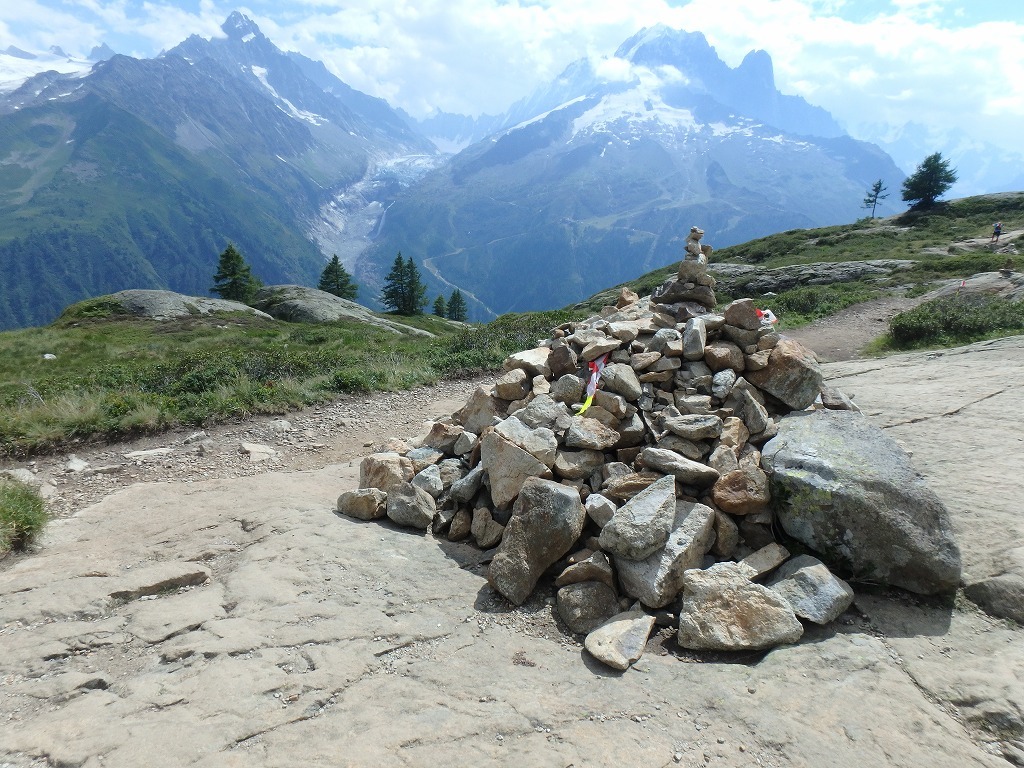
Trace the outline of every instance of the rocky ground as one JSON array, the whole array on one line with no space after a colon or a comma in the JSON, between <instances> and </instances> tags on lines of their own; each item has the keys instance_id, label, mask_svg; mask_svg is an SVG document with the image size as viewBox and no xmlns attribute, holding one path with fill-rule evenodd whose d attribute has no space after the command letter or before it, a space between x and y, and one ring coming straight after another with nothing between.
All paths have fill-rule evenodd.
<instances>
[{"instance_id":1,"label":"rocky ground","mask_svg":"<svg viewBox=\"0 0 1024 768\"><path fill-rule=\"evenodd\" d=\"M680 651L668 630L656 635L639 664L618 674L591 660L541 597L513 610L486 586L480 551L380 524L340 518L331 511L339 492L356 487L359 457L390 438L419 435L425 421L453 412L479 382L464 380L403 393L348 399L278 419L260 418L194 433L174 433L116 446L81 446L74 458L64 455L2 465L33 472L57 517L34 552L0 560L0 766L204 766L502 764L549 766L1024 766L1024 636L1018 624L988 616L961 594L954 604L858 586L855 604L837 624L808 631L798 645L741 657ZM915 463L949 507L962 546L967 583L1024 575L1022 441L1014 415L1024 386L1024 336L943 353L919 353L880 360L849 359L895 307L883 302L802 332L801 339L828 360L826 375L913 452Z\"/></svg>"}]
</instances>

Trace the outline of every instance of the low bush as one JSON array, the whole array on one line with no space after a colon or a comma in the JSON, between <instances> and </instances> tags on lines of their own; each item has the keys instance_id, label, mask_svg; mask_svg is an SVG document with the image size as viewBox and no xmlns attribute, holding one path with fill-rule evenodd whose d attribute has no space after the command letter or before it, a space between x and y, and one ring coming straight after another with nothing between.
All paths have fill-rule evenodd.
<instances>
[{"instance_id":1,"label":"low bush","mask_svg":"<svg viewBox=\"0 0 1024 768\"><path fill-rule=\"evenodd\" d=\"M30 487L17 481L0 478L0 555L16 548L23 548L42 528L48 519L42 498Z\"/></svg>"},{"instance_id":2,"label":"low bush","mask_svg":"<svg viewBox=\"0 0 1024 768\"><path fill-rule=\"evenodd\" d=\"M774 297L761 299L758 302L761 308L769 309L775 313L784 327L794 327L814 320L832 315L847 307L875 298L879 293L877 289L862 283L835 283L821 286L812 285L802 286L785 291Z\"/></svg>"},{"instance_id":3,"label":"low bush","mask_svg":"<svg viewBox=\"0 0 1024 768\"><path fill-rule=\"evenodd\" d=\"M889 345L898 350L940 345L958 345L980 340L992 335L1024 333L1024 301L1013 302L999 297L951 296L922 303L913 309L895 316L890 322Z\"/></svg>"}]
</instances>

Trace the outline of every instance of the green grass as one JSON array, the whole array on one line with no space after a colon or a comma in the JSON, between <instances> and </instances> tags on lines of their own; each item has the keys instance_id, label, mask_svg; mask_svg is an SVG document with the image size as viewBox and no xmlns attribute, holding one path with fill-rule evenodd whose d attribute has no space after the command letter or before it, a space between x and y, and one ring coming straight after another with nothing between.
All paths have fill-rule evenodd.
<instances>
[{"instance_id":1,"label":"green grass","mask_svg":"<svg viewBox=\"0 0 1024 768\"><path fill-rule=\"evenodd\" d=\"M397 334L360 323L292 324L241 315L226 317L193 317L161 323L116 315L102 320L89 306L84 313L76 308L51 326L0 333L0 455L22 456L88 441L121 438L183 426L202 425L264 413L282 413L350 393L401 390L470 372L498 368L508 354L532 345L573 314L565 311L504 316L486 326L462 326L428 315L391 319L435 334L435 338L409 334Z\"/></svg>"},{"instance_id":2,"label":"green grass","mask_svg":"<svg viewBox=\"0 0 1024 768\"><path fill-rule=\"evenodd\" d=\"M714 251L708 271L717 278L716 294L721 306L736 298L755 296L759 307L770 309L780 317L780 327L796 327L836 312L846 307L896 291L913 298L934 289L936 281L1000 270L1008 258L987 248L993 221L1002 220L1005 231L1024 228L1024 193L1002 193L943 202L924 212L914 211L884 219L863 219L851 224L811 229L790 230ZM719 264L749 264L766 270L807 264L870 260L897 260L914 262L908 268L894 269L889 276L842 284L800 285L769 298L758 297L746 289L755 276L727 277L715 267ZM601 292L574 306L594 312L615 300L621 287L627 286L644 297L676 273L677 265L670 265ZM1012 258L1015 268L1021 268L1020 257ZM1013 242L1012 238L1003 237L1001 247ZM706 238L713 243L713 233Z\"/></svg>"},{"instance_id":3,"label":"green grass","mask_svg":"<svg viewBox=\"0 0 1024 768\"><path fill-rule=\"evenodd\" d=\"M961 345L990 338L1024 333L1024 301L1010 301L1004 298L985 296L949 296L925 302L906 312L898 314L890 321L888 334L876 345L873 351L904 350Z\"/></svg>"},{"instance_id":4,"label":"green grass","mask_svg":"<svg viewBox=\"0 0 1024 768\"><path fill-rule=\"evenodd\" d=\"M42 528L48 519L42 498L31 488L21 483L0 477L0 554L4 554L15 548L24 547Z\"/></svg>"}]
</instances>

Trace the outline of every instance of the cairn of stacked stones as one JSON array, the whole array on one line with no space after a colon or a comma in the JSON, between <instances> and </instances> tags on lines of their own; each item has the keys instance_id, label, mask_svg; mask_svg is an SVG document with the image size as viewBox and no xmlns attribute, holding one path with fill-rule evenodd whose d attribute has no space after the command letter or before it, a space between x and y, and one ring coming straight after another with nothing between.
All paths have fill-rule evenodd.
<instances>
[{"instance_id":1,"label":"cairn of stacked stones","mask_svg":"<svg viewBox=\"0 0 1024 768\"><path fill-rule=\"evenodd\" d=\"M437 423L414 446L369 455L361 462L359 490L344 493L338 500L339 513L367 520L381 517L455 541L469 540L492 552L487 577L492 588L516 605L526 602L544 576L554 577L556 612L570 631L586 635L585 648L609 666L624 670L639 658L657 619L678 625L678 645L690 649L725 650L765 649L800 640L806 621L827 624L848 609L854 592L820 560L806 553L794 558L777 538L769 472L800 481L814 461L803 457L785 465L797 451L783 438L771 462L761 449L778 434L787 414L825 408L863 419L846 396L825 387L814 354L764 323L750 298L736 301L716 312L713 277L706 272L710 247L699 244L703 231L692 228L678 274L645 299L624 288L616 305L585 321L563 324L535 348L511 355L494 387L479 387L460 411ZM887 562L918 561L913 549L942 549L947 556L931 581L914 571L925 592L946 590L959 576L958 552L949 549L945 509L925 492L923 528L943 531L938 540L909 543L885 533L887 550L860 557L867 537L855 520L868 518L860 508L850 513L850 522L809 523L813 515L801 509L783 526L820 552L836 553L847 566L899 585L903 571ZM842 491L814 475L819 500L827 489L829 512L843 508ZM815 497L790 484L786 496ZM864 522L863 528L889 531L882 522ZM591 377L599 383L588 404ZM913 486L913 479L898 478L896 485ZM908 528L904 519L889 528Z\"/></svg>"}]
</instances>

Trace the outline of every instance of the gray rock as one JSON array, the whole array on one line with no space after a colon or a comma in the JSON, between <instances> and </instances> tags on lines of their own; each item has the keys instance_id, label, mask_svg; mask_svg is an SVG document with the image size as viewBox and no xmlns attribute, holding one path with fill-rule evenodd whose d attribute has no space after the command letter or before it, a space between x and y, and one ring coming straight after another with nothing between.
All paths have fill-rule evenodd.
<instances>
[{"instance_id":1,"label":"gray rock","mask_svg":"<svg viewBox=\"0 0 1024 768\"><path fill-rule=\"evenodd\" d=\"M395 452L383 452L369 455L363 458L360 464L360 471L359 488L377 488L386 492L399 484L411 481L414 475L413 462Z\"/></svg>"},{"instance_id":2,"label":"gray rock","mask_svg":"<svg viewBox=\"0 0 1024 768\"><path fill-rule=\"evenodd\" d=\"M452 452L457 456L463 456L471 452L478 445L479 439L478 434L465 430L461 433L453 446Z\"/></svg>"},{"instance_id":3,"label":"gray rock","mask_svg":"<svg viewBox=\"0 0 1024 768\"><path fill-rule=\"evenodd\" d=\"M634 370L627 364L615 363L610 365L606 365L602 373L602 386L609 391L619 394L628 401L633 402L637 401L642 393L641 385Z\"/></svg>"},{"instance_id":4,"label":"gray rock","mask_svg":"<svg viewBox=\"0 0 1024 768\"><path fill-rule=\"evenodd\" d=\"M296 285L277 285L262 287L253 301L253 307L283 321L309 323L326 323L341 320L356 321L396 333L429 337L434 337L431 333L375 315L360 304L317 289Z\"/></svg>"},{"instance_id":5,"label":"gray rock","mask_svg":"<svg viewBox=\"0 0 1024 768\"><path fill-rule=\"evenodd\" d=\"M612 517L618 508L612 500L599 493L591 493L587 498L585 502L585 508L588 515L595 523L599 528L603 528Z\"/></svg>"},{"instance_id":6,"label":"gray rock","mask_svg":"<svg viewBox=\"0 0 1024 768\"><path fill-rule=\"evenodd\" d=\"M426 491L435 501L440 496L444 489L440 468L436 465L429 465L414 476L412 484Z\"/></svg>"},{"instance_id":7,"label":"gray rock","mask_svg":"<svg viewBox=\"0 0 1024 768\"><path fill-rule=\"evenodd\" d=\"M687 458L672 451L654 447L646 447L640 455L644 466L671 476L685 484L703 488L714 484L719 477L718 471L707 465Z\"/></svg>"},{"instance_id":8,"label":"gray rock","mask_svg":"<svg viewBox=\"0 0 1024 768\"><path fill-rule=\"evenodd\" d=\"M136 289L132 289L115 293L101 298L113 300L119 304L125 314L159 320L165 320L196 315L207 315L213 313L236 313L254 315L268 320L272 319L270 315L240 302L204 297L192 297L169 291Z\"/></svg>"},{"instance_id":9,"label":"gray rock","mask_svg":"<svg viewBox=\"0 0 1024 768\"><path fill-rule=\"evenodd\" d=\"M622 558L614 558L623 592L651 608L660 608L670 603L682 588L683 573L689 569L699 567L712 544L714 535L714 510L702 504L677 500L673 528L664 547L643 560L635 561Z\"/></svg>"},{"instance_id":10,"label":"gray rock","mask_svg":"<svg viewBox=\"0 0 1024 768\"><path fill-rule=\"evenodd\" d=\"M508 357L504 364L505 369L522 368L527 372L530 378L537 375L541 375L547 378L551 376L551 370L548 364L548 359L551 352L550 347L538 347L533 349L516 353Z\"/></svg>"},{"instance_id":11,"label":"gray rock","mask_svg":"<svg viewBox=\"0 0 1024 768\"><path fill-rule=\"evenodd\" d=\"M704 321L698 317L687 320L682 336L683 350L683 358L688 361L697 361L703 359L707 340L707 330Z\"/></svg>"},{"instance_id":12,"label":"gray rock","mask_svg":"<svg viewBox=\"0 0 1024 768\"><path fill-rule=\"evenodd\" d=\"M504 418L507 403L492 395L490 389L484 386L479 386L472 394L463 408L453 414L453 418L468 431L478 435L482 433L485 428L493 425Z\"/></svg>"},{"instance_id":13,"label":"gray rock","mask_svg":"<svg viewBox=\"0 0 1024 768\"><path fill-rule=\"evenodd\" d=\"M824 377L813 353L794 340L783 338L772 351L766 368L756 371L748 371L744 377L751 383L774 396L794 410L801 410L810 406L819 395Z\"/></svg>"},{"instance_id":14,"label":"gray rock","mask_svg":"<svg viewBox=\"0 0 1024 768\"><path fill-rule=\"evenodd\" d=\"M566 585L557 591L556 606L559 616L571 631L582 634L588 633L605 622L620 610L616 593L608 584L596 581L589 581Z\"/></svg>"},{"instance_id":15,"label":"gray rock","mask_svg":"<svg viewBox=\"0 0 1024 768\"><path fill-rule=\"evenodd\" d=\"M582 561L569 565L555 580L555 586L559 587L582 582L602 582L614 590L615 584L614 572L606 554L600 551L594 553Z\"/></svg>"},{"instance_id":16,"label":"gray rock","mask_svg":"<svg viewBox=\"0 0 1024 768\"><path fill-rule=\"evenodd\" d=\"M712 381L712 396L721 400L725 399L731 391L737 379L737 375L735 371L727 368L714 374Z\"/></svg>"},{"instance_id":17,"label":"gray rock","mask_svg":"<svg viewBox=\"0 0 1024 768\"><path fill-rule=\"evenodd\" d=\"M586 637L584 645L587 651L598 660L614 669L625 670L641 658L655 622L655 617L648 615L640 608L617 614L595 629Z\"/></svg>"},{"instance_id":18,"label":"gray rock","mask_svg":"<svg viewBox=\"0 0 1024 768\"><path fill-rule=\"evenodd\" d=\"M787 601L773 591L749 580L750 570L738 563L719 563L706 570L693 569L686 572L682 578L683 596L679 619L678 642L683 647L698 650L732 651L765 649L796 642L803 635L803 628Z\"/></svg>"},{"instance_id":19,"label":"gray rock","mask_svg":"<svg viewBox=\"0 0 1024 768\"><path fill-rule=\"evenodd\" d=\"M558 434L567 429L572 421L572 414L566 404L555 400L549 395L538 395L524 408L514 413L518 419L531 428L547 428Z\"/></svg>"},{"instance_id":20,"label":"gray rock","mask_svg":"<svg viewBox=\"0 0 1024 768\"><path fill-rule=\"evenodd\" d=\"M435 501L426 491L409 483L400 483L389 490L387 495L386 512L388 518L397 524L425 531L431 525L436 509Z\"/></svg>"},{"instance_id":21,"label":"gray rock","mask_svg":"<svg viewBox=\"0 0 1024 768\"><path fill-rule=\"evenodd\" d=\"M489 549L498 544L501 540L505 527L494 520L490 510L485 507L481 507L474 510L472 514L471 533L478 546L484 549Z\"/></svg>"},{"instance_id":22,"label":"gray rock","mask_svg":"<svg viewBox=\"0 0 1024 768\"><path fill-rule=\"evenodd\" d=\"M568 552L580 536L586 515L578 493L572 488L540 478L530 478L524 483L513 509L513 513L501 542L488 569L488 581L495 590L518 606L526 600L544 571Z\"/></svg>"},{"instance_id":23,"label":"gray rock","mask_svg":"<svg viewBox=\"0 0 1024 768\"><path fill-rule=\"evenodd\" d=\"M411 449L405 453L405 457L411 461L413 466L413 472L418 473L429 466L435 465L444 459L444 453L432 447L423 446Z\"/></svg>"},{"instance_id":24,"label":"gray rock","mask_svg":"<svg viewBox=\"0 0 1024 768\"><path fill-rule=\"evenodd\" d=\"M549 468L554 465L557 453L558 444L554 434L551 430L545 427L533 428L527 426L515 416L511 416L498 424L495 429L496 433L515 445L521 448Z\"/></svg>"},{"instance_id":25,"label":"gray rock","mask_svg":"<svg viewBox=\"0 0 1024 768\"><path fill-rule=\"evenodd\" d=\"M612 517L602 528L599 539L602 549L619 557L631 560L642 560L663 547L668 539L675 516L675 479L670 475L666 475L639 493L615 511Z\"/></svg>"},{"instance_id":26,"label":"gray rock","mask_svg":"<svg viewBox=\"0 0 1024 768\"><path fill-rule=\"evenodd\" d=\"M687 414L681 414L673 407L665 409L664 415L661 420L663 428L674 433L687 440L694 441L709 439L717 439L721 434L723 423L722 419L717 415Z\"/></svg>"},{"instance_id":27,"label":"gray rock","mask_svg":"<svg viewBox=\"0 0 1024 768\"><path fill-rule=\"evenodd\" d=\"M567 373L558 378L551 386L550 395L553 399L562 403L569 405L580 402L584 399L584 395L586 388L586 384L583 379L571 373Z\"/></svg>"},{"instance_id":28,"label":"gray rock","mask_svg":"<svg viewBox=\"0 0 1024 768\"><path fill-rule=\"evenodd\" d=\"M785 495L778 508L778 518L787 533L819 553L823 559L863 578L925 594L948 592L958 587L961 570L960 554L945 505L913 469L905 450L858 412L822 410L785 416L779 423L779 434L763 448L762 464Z\"/></svg>"},{"instance_id":29,"label":"gray rock","mask_svg":"<svg viewBox=\"0 0 1024 768\"><path fill-rule=\"evenodd\" d=\"M604 454L600 451L583 449L585 450L562 450L558 451L553 467L555 472L558 476L568 480L581 480L587 478L604 464Z\"/></svg>"},{"instance_id":30,"label":"gray rock","mask_svg":"<svg viewBox=\"0 0 1024 768\"><path fill-rule=\"evenodd\" d=\"M1017 574L1009 573L986 578L968 584L965 588L965 593L968 598L980 606L990 615L1013 620L1020 624L1024 624L1024 577Z\"/></svg>"},{"instance_id":31,"label":"gray rock","mask_svg":"<svg viewBox=\"0 0 1024 768\"><path fill-rule=\"evenodd\" d=\"M363 520L377 519L386 516L386 507L387 493L376 488L363 488L342 493L337 500L336 508L339 513L351 517Z\"/></svg>"},{"instance_id":32,"label":"gray rock","mask_svg":"<svg viewBox=\"0 0 1024 768\"><path fill-rule=\"evenodd\" d=\"M565 446L572 448L578 448L602 451L615 445L621 438L618 432L595 419L584 416L575 416L571 420L565 436Z\"/></svg>"},{"instance_id":33,"label":"gray rock","mask_svg":"<svg viewBox=\"0 0 1024 768\"><path fill-rule=\"evenodd\" d=\"M490 482L491 495L495 505L499 507L507 507L516 497L527 478L541 476L549 468L526 451L494 432L486 434L481 442L481 465L488 475Z\"/></svg>"},{"instance_id":34,"label":"gray rock","mask_svg":"<svg viewBox=\"0 0 1024 768\"><path fill-rule=\"evenodd\" d=\"M467 473L464 477L452 484L449 491L452 499L458 502L469 503L480 489L484 478L484 467L479 465Z\"/></svg>"},{"instance_id":35,"label":"gray rock","mask_svg":"<svg viewBox=\"0 0 1024 768\"><path fill-rule=\"evenodd\" d=\"M827 624L840 616L853 603L854 593L847 583L833 575L822 562L808 555L801 555L783 564L766 585L786 599L797 616L821 625Z\"/></svg>"}]
</instances>

